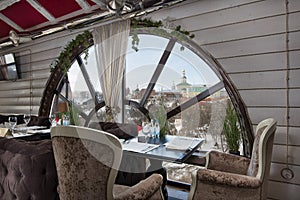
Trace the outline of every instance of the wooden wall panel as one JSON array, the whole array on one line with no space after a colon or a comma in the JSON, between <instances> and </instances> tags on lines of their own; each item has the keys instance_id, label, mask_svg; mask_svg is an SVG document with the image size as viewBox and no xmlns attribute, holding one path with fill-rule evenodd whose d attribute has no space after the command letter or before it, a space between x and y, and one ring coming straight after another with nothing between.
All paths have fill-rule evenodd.
<instances>
[{"instance_id":1,"label":"wooden wall panel","mask_svg":"<svg viewBox=\"0 0 300 200\"><path fill-rule=\"evenodd\" d=\"M223 59L219 59L219 61L223 67L229 74L233 73L254 72L260 71L271 70L284 69L286 64L286 56L284 52L283 52L278 53L254 55L239 57L229 58ZM297 58L295 54L294 59L291 58L291 61L295 62ZM300 53L299 51L299 55L300 57Z\"/></svg>"},{"instance_id":2,"label":"wooden wall panel","mask_svg":"<svg viewBox=\"0 0 300 200\"><path fill-rule=\"evenodd\" d=\"M286 125L286 112L285 108L266 107L261 107L263 108L248 108L248 112L250 117L253 124L257 124L263 120L270 117L275 119L276 121L277 119L277 124L280 126Z\"/></svg>"},{"instance_id":3,"label":"wooden wall panel","mask_svg":"<svg viewBox=\"0 0 300 200\"><path fill-rule=\"evenodd\" d=\"M300 25L299 20L300 16L300 12L298 10L298 12L290 14L289 17L289 30L292 31L299 31L300 29Z\"/></svg>"},{"instance_id":4,"label":"wooden wall panel","mask_svg":"<svg viewBox=\"0 0 300 200\"><path fill-rule=\"evenodd\" d=\"M12 90L16 88L21 89L28 89L30 86L30 81L28 80L18 80L14 82L8 81L1 81L1 84L0 91L7 91ZM43 88L45 83L45 81L43 80L34 80L33 88Z\"/></svg>"},{"instance_id":5,"label":"wooden wall panel","mask_svg":"<svg viewBox=\"0 0 300 200\"><path fill-rule=\"evenodd\" d=\"M0 98L6 98L11 97L17 94L18 94L18 97L30 97L30 89L17 89L13 90L9 90L1 91L1 95ZM32 97L41 97L43 93L44 89L44 87L40 88L37 88L32 91Z\"/></svg>"},{"instance_id":6,"label":"wooden wall panel","mask_svg":"<svg viewBox=\"0 0 300 200\"><path fill-rule=\"evenodd\" d=\"M4 106L0 105L1 114L15 114L28 113L33 115L37 115L39 107L40 106L33 106L31 110L30 111L30 107L29 105L27 106L21 105L23 106L15 106L17 105L11 106Z\"/></svg>"},{"instance_id":7,"label":"wooden wall panel","mask_svg":"<svg viewBox=\"0 0 300 200\"><path fill-rule=\"evenodd\" d=\"M289 0L289 11L292 12L299 11L300 9L300 4L299 0Z\"/></svg>"},{"instance_id":8,"label":"wooden wall panel","mask_svg":"<svg viewBox=\"0 0 300 200\"><path fill-rule=\"evenodd\" d=\"M40 97L35 97L31 98L27 96L28 97L19 96L18 97L8 98L0 98L0 105L3 106L16 106L14 105L22 106L26 106L30 105L31 102L32 104L33 105L38 105L40 102Z\"/></svg>"},{"instance_id":9,"label":"wooden wall panel","mask_svg":"<svg viewBox=\"0 0 300 200\"><path fill-rule=\"evenodd\" d=\"M300 114L300 108L291 108L290 111L290 126L299 126L300 128L300 116L299 118Z\"/></svg>"},{"instance_id":10,"label":"wooden wall panel","mask_svg":"<svg viewBox=\"0 0 300 200\"><path fill-rule=\"evenodd\" d=\"M300 141L300 136L299 131L300 133L300 127L290 127L289 129L288 140L288 144L294 146L298 145L299 147ZM277 144L286 145L286 127L277 127L276 134L275 133L274 143Z\"/></svg>"},{"instance_id":11,"label":"wooden wall panel","mask_svg":"<svg viewBox=\"0 0 300 200\"><path fill-rule=\"evenodd\" d=\"M26 43L19 46L16 50L23 50L21 51L17 51L19 52L21 56L25 55L29 55L28 50L30 50L30 54L33 54L50 50L58 48L58 52L59 52L64 49L64 48L68 42L72 40L80 31L81 30L74 30L70 31L66 30L68 31L63 31L55 34L55 37L54 35L50 35L40 38L36 39L30 43Z\"/></svg>"},{"instance_id":12,"label":"wooden wall panel","mask_svg":"<svg viewBox=\"0 0 300 200\"><path fill-rule=\"evenodd\" d=\"M155 19L159 20L167 18L168 17L175 20L185 18L189 18L192 16L199 15L203 14L202 15L219 10L221 10L232 7L237 6L239 6L243 4L248 4L252 2L257 2L257 0L231 0L229 5L227 1L223 1L201 0L203 2L199 3L199 0L188 0L180 4L179 4L173 7L168 8L156 13L147 15Z\"/></svg>"},{"instance_id":13,"label":"wooden wall panel","mask_svg":"<svg viewBox=\"0 0 300 200\"><path fill-rule=\"evenodd\" d=\"M32 71L32 73L28 72L26 73L22 73L21 76L23 79L28 79L30 78L30 74L31 74L31 78L34 79L45 79L45 81L47 81L49 77L50 73L50 67L49 69L41 70Z\"/></svg>"},{"instance_id":14,"label":"wooden wall panel","mask_svg":"<svg viewBox=\"0 0 300 200\"><path fill-rule=\"evenodd\" d=\"M281 169L286 168L286 165L282 164L273 163L271 166L270 175L270 180L275 181L285 182L285 179L281 177L282 176L278 173L276 172L283 170ZM295 173L294 172L295 177L291 180L291 183L299 183L300 181L300 166L290 165L289 168L293 170Z\"/></svg>"},{"instance_id":15,"label":"wooden wall panel","mask_svg":"<svg viewBox=\"0 0 300 200\"><path fill-rule=\"evenodd\" d=\"M231 41L220 43L208 45L204 45L203 47L213 54L213 56L217 58L232 57L249 55L256 54L268 53L273 52L284 51L285 49L285 37L284 33L279 35L274 35L263 37L259 37L241 40L235 41Z\"/></svg>"},{"instance_id":16,"label":"wooden wall panel","mask_svg":"<svg viewBox=\"0 0 300 200\"><path fill-rule=\"evenodd\" d=\"M299 88L300 84L300 77L299 79L300 75L300 71L299 69L297 70L291 70L290 73L290 77L289 86L292 88Z\"/></svg>"},{"instance_id":17,"label":"wooden wall panel","mask_svg":"<svg viewBox=\"0 0 300 200\"><path fill-rule=\"evenodd\" d=\"M205 29L218 26L222 26L225 24L239 23L245 21L272 16L284 13L285 9L284 8L284 3L280 0L270 0L266 1L262 1L255 3L243 4L245 5L234 7L230 7L230 9L226 9L218 10L215 12L211 12L204 14L197 15L180 19L176 20L176 22L182 24L183 28L188 30L193 31L201 29ZM203 2L202 3L204 6Z\"/></svg>"},{"instance_id":18,"label":"wooden wall panel","mask_svg":"<svg viewBox=\"0 0 300 200\"><path fill-rule=\"evenodd\" d=\"M285 163L286 161L286 146L284 145L275 145L277 144L273 145L273 152L272 161L278 163ZM300 146L289 146L288 150L289 152L289 157L288 162L294 165L300 165L300 155L299 157Z\"/></svg>"},{"instance_id":19,"label":"wooden wall panel","mask_svg":"<svg viewBox=\"0 0 300 200\"><path fill-rule=\"evenodd\" d=\"M289 99L290 103L290 106L293 107L300 107L300 89L290 89L289 94L290 92L290 101Z\"/></svg>"},{"instance_id":20,"label":"wooden wall panel","mask_svg":"<svg viewBox=\"0 0 300 200\"><path fill-rule=\"evenodd\" d=\"M50 74L50 67L49 63L50 63L56 59L47 59L45 60L44 60L33 62L29 63L31 62L25 62L20 64L22 69L22 71L23 73L30 72L30 70L31 68L31 71L44 70L48 70Z\"/></svg>"},{"instance_id":21,"label":"wooden wall panel","mask_svg":"<svg viewBox=\"0 0 300 200\"><path fill-rule=\"evenodd\" d=\"M230 77L238 89L242 90L249 89L272 89L276 88L277 89L281 89L285 88L285 84L286 72L284 71L268 71L264 72L249 73L235 74L231 74Z\"/></svg>"},{"instance_id":22,"label":"wooden wall panel","mask_svg":"<svg viewBox=\"0 0 300 200\"><path fill-rule=\"evenodd\" d=\"M274 200L280 199L281 200L299 200L299 197L300 185L287 184L283 182L278 182L270 181L269 184L269 195L268 197Z\"/></svg>"},{"instance_id":23,"label":"wooden wall panel","mask_svg":"<svg viewBox=\"0 0 300 200\"><path fill-rule=\"evenodd\" d=\"M247 21L239 23L229 24L230 25L216 27L193 32L196 40L200 41L200 43L204 45L208 43L217 43L225 41L258 36L274 34L279 33L283 33L285 30L284 22L285 24L285 16L283 15L270 18L264 18L256 20L251 21Z\"/></svg>"},{"instance_id":24,"label":"wooden wall panel","mask_svg":"<svg viewBox=\"0 0 300 200\"><path fill-rule=\"evenodd\" d=\"M291 69L296 68L298 68L299 70L300 66L300 51L290 51L290 67Z\"/></svg>"},{"instance_id":25,"label":"wooden wall panel","mask_svg":"<svg viewBox=\"0 0 300 200\"><path fill-rule=\"evenodd\" d=\"M293 32L289 33L289 46L290 50L296 50L294 49L299 50L300 48L300 31L296 31L298 32Z\"/></svg>"},{"instance_id":26,"label":"wooden wall panel","mask_svg":"<svg viewBox=\"0 0 300 200\"><path fill-rule=\"evenodd\" d=\"M35 40L31 43L27 43L13 49L19 69L20 79L14 82L8 81L1 81L0 90L0 94L2 94L0 98L0 113L17 113L30 113L36 115L38 112L39 107L41 98L44 91L44 87L49 77L50 73L50 64L54 61L61 51L69 38L75 37L71 34L66 34L67 36L63 38L63 34L59 33L60 37L52 36ZM30 98L30 90L32 94Z\"/></svg>"},{"instance_id":27,"label":"wooden wall panel","mask_svg":"<svg viewBox=\"0 0 300 200\"><path fill-rule=\"evenodd\" d=\"M240 91L240 93L245 102L248 107L271 107L269 106L276 107L284 107L286 104L286 98L282 98L286 96L286 90L284 89L279 89L277 90L244 90ZM272 101L269 100L272 99Z\"/></svg>"}]
</instances>

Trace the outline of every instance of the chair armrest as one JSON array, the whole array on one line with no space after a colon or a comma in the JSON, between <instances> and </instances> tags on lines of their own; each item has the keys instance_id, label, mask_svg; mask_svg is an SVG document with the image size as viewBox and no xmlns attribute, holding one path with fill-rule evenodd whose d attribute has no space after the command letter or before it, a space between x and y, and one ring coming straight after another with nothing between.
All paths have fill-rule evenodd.
<instances>
[{"instance_id":1,"label":"chair armrest","mask_svg":"<svg viewBox=\"0 0 300 200\"><path fill-rule=\"evenodd\" d=\"M223 185L235 187L244 188L256 188L260 187L261 183L259 179L255 177L244 175L230 173L226 172L222 172L213 170L205 169L199 169L197 173L197 181L200 181L205 183Z\"/></svg>"},{"instance_id":2,"label":"chair armrest","mask_svg":"<svg viewBox=\"0 0 300 200\"><path fill-rule=\"evenodd\" d=\"M206 163L206 168L209 169L226 172L234 173L239 174L244 174L244 176L247 172L250 161L250 159L244 157L226 153L221 152L212 150L208 153Z\"/></svg>"},{"instance_id":3,"label":"chair armrest","mask_svg":"<svg viewBox=\"0 0 300 200\"><path fill-rule=\"evenodd\" d=\"M129 187L124 191L119 194L116 194L114 198L117 200L131 200L140 199L138 200L147 199L163 199L162 195L161 194L161 188L163 181L163 179L161 175L157 174L152 174L151 176L135 185L131 187Z\"/></svg>"}]
</instances>

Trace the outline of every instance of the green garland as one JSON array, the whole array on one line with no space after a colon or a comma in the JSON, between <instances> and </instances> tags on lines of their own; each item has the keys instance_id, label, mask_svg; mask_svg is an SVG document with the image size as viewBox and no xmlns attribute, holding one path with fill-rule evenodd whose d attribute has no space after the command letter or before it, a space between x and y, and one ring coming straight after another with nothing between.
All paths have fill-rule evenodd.
<instances>
[{"instance_id":1,"label":"green garland","mask_svg":"<svg viewBox=\"0 0 300 200\"><path fill-rule=\"evenodd\" d=\"M162 21L153 21L148 18L143 19L139 19L131 18L131 27L133 31L132 36L132 48L136 51L138 51L138 47L139 41L137 28L143 28L148 27L150 32L157 35L164 37L175 37L179 40L183 41L187 40L187 37L194 38L194 35L185 30L181 29L181 26L176 26L174 30L170 30L163 28L159 28L164 26ZM77 35L75 39L68 43L57 59L51 63L50 67L51 73L58 65L62 69L64 73L67 73L72 63L71 59L74 52L78 47L84 45L85 49L84 51L85 55L84 59L87 60L89 55L88 48L90 44L89 41L92 37L92 35L89 31L85 31L81 34Z\"/></svg>"},{"instance_id":2,"label":"green garland","mask_svg":"<svg viewBox=\"0 0 300 200\"><path fill-rule=\"evenodd\" d=\"M60 54L58 58L50 65L51 73L55 68L56 66L60 66L60 68L65 72L63 73L67 73L72 63L71 57L72 57L74 49L76 49L80 46L84 45L84 47L86 47L84 51L85 55L84 59L87 60L89 54L88 50L89 44L89 39L93 37L89 31L85 31L81 34L77 35L75 39L68 43L64 49Z\"/></svg>"},{"instance_id":3,"label":"green garland","mask_svg":"<svg viewBox=\"0 0 300 200\"><path fill-rule=\"evenodd\" d=\"M182 29L180 25L176 26L174 30L169 30L165 28L162 21L153 21L149 18L139 19L132 18L131 21L131 28L133 29L132 40L132 48L136 51L138 51L138 47L139 41L137 28L143 28L148 27L150 32L156 35L158 35L164 37L175 37L179 40L184 41L188 39L186 38L190 38L192 39L196 36L187 31Z\"/></svg>"}]
</instances>

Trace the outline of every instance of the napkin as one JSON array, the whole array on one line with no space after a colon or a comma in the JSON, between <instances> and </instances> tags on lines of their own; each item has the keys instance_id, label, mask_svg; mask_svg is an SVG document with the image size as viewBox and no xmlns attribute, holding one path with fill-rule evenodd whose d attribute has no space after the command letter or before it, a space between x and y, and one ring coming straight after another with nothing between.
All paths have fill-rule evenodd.
<instances>
[{"instance_id":1,"label":"napkin","mask_svg":"<svg viewBox=\"0 0 300 200\"><path fill-rule=\"evenodd\" d=\"M0 137L6 137L6 136L11 134L10 130L7 128L0 128Z\"/></svg>"}]
</instances>

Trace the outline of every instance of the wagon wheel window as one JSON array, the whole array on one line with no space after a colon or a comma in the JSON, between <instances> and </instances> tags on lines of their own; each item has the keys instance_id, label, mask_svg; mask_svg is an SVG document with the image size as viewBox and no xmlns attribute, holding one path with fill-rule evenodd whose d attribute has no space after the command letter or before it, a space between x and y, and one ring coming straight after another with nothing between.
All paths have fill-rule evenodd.
<instances>
[{"instance_id":1,"label":"wagon wheel window","mask_svg":"<svg viewBox=\"0 0 300 200\"><path fill-rule=\"evenodd\" d=\"M182 41L175 37L163 37L143 30L138 32L139 41L138 51L133 50L131 44L132 37L129 37L123 88L123 112L121 121L128 123L139 123L153 113L157 105L162 106L168 122L170 134L178 134L193 137L204 137L207 142L203 147L204 149L219 148L224 148L223 143L222 131L227 102L231 101L238 115L241 129L243 133L243 147L245 155L250 155L253 139L251 126L241 98L222 68L213 57L203 50L191 40ZM87 126L93 121L103 121L105 117L104 104L96 64L92 38L89 35L89 46L78 45L72 52L69 70L66 74L59 67L55 68L49 80L43 97L39 115L47 116L56 111L59 102L72 102L78 112L80 125ZM85 50L89 48L87 60ZM181 126L177 126L177 121L181 121Z\"/></svg>"}]
</instances>

